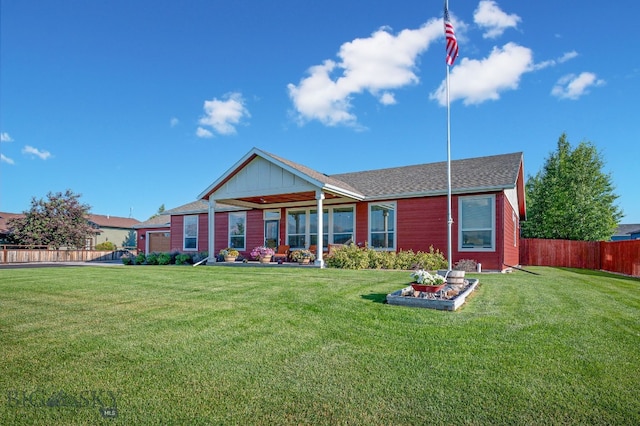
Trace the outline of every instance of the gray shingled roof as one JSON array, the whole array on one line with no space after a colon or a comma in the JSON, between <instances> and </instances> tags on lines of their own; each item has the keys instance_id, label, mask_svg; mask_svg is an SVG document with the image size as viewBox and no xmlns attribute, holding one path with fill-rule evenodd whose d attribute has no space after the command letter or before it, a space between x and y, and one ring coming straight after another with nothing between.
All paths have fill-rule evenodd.
<instances>
[{"instance_id":1,"label":"gray shingled roof","mask_svg":"<svg viewBox=\"0 0 640 426\"><path fill-rule=\"evenodd\" d=\"M614 234L614 236L628 236L632 234L635 234L640 232L640 224L619 224Z\"/></svg>"},{"instance_id":2,"label":"gray shingled roof","mask_svg":"<svg viewBox=\"0 0 640 426\"><path fill-rule=\"evenodd\" d=\"M369 198L414 194L434 194L447 192L447 177L446 162L433 163L342 174L330 175L333 179L343 182ZM522 158L522 152L475 158L451 161L452 192L465 192L473 190L514 188L516 183Z\"/></svg>"}]
</instances>

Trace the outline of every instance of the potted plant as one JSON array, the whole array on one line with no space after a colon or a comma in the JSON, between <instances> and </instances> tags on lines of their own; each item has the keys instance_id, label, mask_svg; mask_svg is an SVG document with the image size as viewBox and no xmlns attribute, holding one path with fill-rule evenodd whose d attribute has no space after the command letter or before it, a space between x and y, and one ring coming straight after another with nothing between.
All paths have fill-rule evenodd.
<instances>
[{"instance_id":1,"label":"potted plant","mask_svg":"<svg viewBox=\"0 0 640 426\"><path fill-rule=\"evenodd\" d=\"M440 275L436 274L430 274L427 270L418 269L411 273L411 277L413 280L411 284L414 290L423 292L427 292L434 293L442 289L446 282L445 278Z\"/></svg>"},{"instance_id":2,"label":"potted plant","mask_svg":"<svg viewBox=\"0 0 640 426\"><path fill-rule=\"evenodd\" d=\"M253 249L250 254L253 258L258 260L262 263L267 263L271 261L271 258L275 253L274 249L268 247L262 246L258 246Z\"/></svg>"},{"instance_id":3,"label":"potted plant","mask_svg":"<svg viewBox=\"0 0 640 426\"><path fill-rule=\"evenodd\" d=\"M229 247L224 249L220 250L219 254L223 256L226 263L227 262L235 262L237 257L239 256L239 252L236 250L232 248Z\"/></svg>"},{"instance_id":4,"label":"potted plant","mask_svg":"<svg viewBox=\"0 0 640 426\"><path fill-rule=\"evenodd\" d=\"M305 249L301 249L297 250L294 250L291 254L290 256L292 260L301 264L309 263L315 260L315 254L310 251L311 250Z\"/></svg>"}]
</instances>

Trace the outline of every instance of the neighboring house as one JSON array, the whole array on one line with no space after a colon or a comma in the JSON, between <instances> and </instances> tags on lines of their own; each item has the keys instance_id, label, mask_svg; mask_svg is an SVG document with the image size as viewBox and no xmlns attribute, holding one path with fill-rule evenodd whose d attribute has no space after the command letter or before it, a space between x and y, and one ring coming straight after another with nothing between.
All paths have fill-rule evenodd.
<instances>
[{"instance_id":1,"label":"neighboring house","mask_svg":"<svg viewBox=\"0 0 640 426\"><path fill-rule=\"evenodd\" d=\"M89 214L87 218L90 224L97 229L97 233L91 242L91 248L95 247L96 245L107 241L111 242L120 248L127 246L131 231L134 232L133 238L136 239L134 226L141 222L132 218L128 218L106 215Z\"/></svg>"},{"instance_id":2,"label":"neighboring house","mask_svg":"<svg viewBox=\"0 0 640 426\"><path fill-rule=\"evenodd\" d=\"M6 212L0 212L0 243L6 243L10 231L7 224L10 219L16 218L23 217L23 214L10 213Z\"/></svg>"},{"instance_id":3,"label":"neighboring house","mask_svg":"<svg viewBox=\"0 0 640 426\"><path fill-rule=\"evenodd\" d=\"M316 245L319 259L329 245L353 242L361 246L367 245L377 250L400 250L427 251L432 246L447 256L447 164L443 162L350 173L327 175L259 149L254 148L201 193L196 202L165 212L170 218L169 235L171 249L179 251L208 251L211 260L224 247L234 247L246 256L254 246L288 244L292 249ZM503 270L509 265L519 265L519 222L525 218L524 170L522 153L508 154L452 161L451 166L452 188L452 260L473 259L482 264L484 269ZM322 238L318 239L318 229L322 229ZM155 232L149 226L145 232Z\"/></svg>"},{"instance_id":4,"label":"neighboring house","mask_svg":"<svg viewBox=\"0 0 640 426\"><path fill-rule=\"evenodd\" d=\"M611 241L630 240L640 239L640 224L619 224L614 234L611 238Z\"/></svg>"},{"instance_id":5,"label":"neighboring house","mask_svg":"<svg viewBox=\"0 0 640 426\"><path fill-rule=\"evenodd\" d=\"M137 232L137 249L145 253L158 252L167 252L171 251L170 228L171 216L164 213L153 217L146 221L140 223L134 226Z\"/></svg>"}]
</instances>

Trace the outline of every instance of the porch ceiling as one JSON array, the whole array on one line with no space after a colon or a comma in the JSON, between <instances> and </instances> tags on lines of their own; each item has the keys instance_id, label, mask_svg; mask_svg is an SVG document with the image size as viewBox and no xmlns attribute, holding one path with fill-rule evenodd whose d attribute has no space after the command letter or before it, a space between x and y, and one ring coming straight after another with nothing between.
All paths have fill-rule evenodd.
<instances>
[{"instance_id":1,"label":"porch ceiling","mask_svg":"<svg viewBox=\"0 0 640 426\"><path fill-rule=\"evenodd\" d=\"M270 205L303 202L315 201L316 199L315 191L308 191L302 192L268 195L249 197L235 198L237 200L259 206L262 205ZM325 193L325 199L339 198L337 195L330 193Z\"/></svg>"}]
</instances>

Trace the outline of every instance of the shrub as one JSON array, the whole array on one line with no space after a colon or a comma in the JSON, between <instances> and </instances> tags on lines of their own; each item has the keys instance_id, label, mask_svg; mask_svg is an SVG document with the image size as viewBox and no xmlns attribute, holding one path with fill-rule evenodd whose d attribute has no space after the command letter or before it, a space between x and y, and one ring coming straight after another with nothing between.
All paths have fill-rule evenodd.
<instances>
[{"instance_id":1,"label":"shrub","mask_svg":"<svg viewBox=\"0 0 640 426\"><path fill-rule=\"evenodd\" d=\"M455 264L453 269L468 272L476 272L477 268L477 263L475 260L469 259L462 259L458 261Z\"/></svg>"},{"instance_id":2,"label":"shrub","mask_svg":"<svg viewBox=\"0 0 640 426\"><path fill-rule=\"evenodd\" d=\"M169 265L171 262L171 255L168 253L161 253L157 255L157 264L160 265Z\"/></svg>"},{"instance_id":3,"label":"shrub","mask_svg":"<svg viewBox=\"0 0 640 426\"><path fill-rule=\"evenodd\" d=\"M435 250L431 245L428 253L424 252L420 252L416 253L414 262L416 267L419 269L430 270L446 269L448 267L448 263L443 254L439 250Z\"/></svg>"},{"instance_id":4,"label":"shrub","mask_svg":"<svg viewBox=\"0 0 640 426\"><path fill-rule=\"evenodd\" d=\"M419 252L415 253L411 250L397 252L379 251L368 248L361 248L353 244L336 249L331 256L326 259L327 266L332 267L346 269L397 269L410 270L414 269L435 270L447 267L447 262L441 252L431 247L429 252Z\"/></svg>"},{"instance_id":5,"label":"shrub","mask_svg":"<svg viewBox=\"0 0 640 426\"><path fill-rule=\"evenodd\" d=\"M156 253L151 253L147 255L146 259L146 263L149 265L157 265L158 263L158 254Z\"/></svg>"},{"instance_id":6,"label":"shrub","mask_svg":"<svg viewBox=\"0 0 640 426\"><path fill-rule=\"evenodd\" d=\"M182 254L177 254L175 258L175 264L178 265L184 265L193 263L191 255L184 253L180 253Z\"/></svg>"},{"instance_id":7,"label":"shrub","mask_svg":"<svg viewBox=\"0 0 640 426\"><path fill-rule=\"evenodd\" d=\"M203 251L203 252L196 253L192 256L192 260L194 264L204 259L208 258L208 253L207 251Z\"/></svg>"},{"instance_id":8,"label":"shrub","mask_svg":"<svg viewBox=\"0 0 640 426\"><path fill-rule=\"evenodd\" d=\"M115 244L110 241L106 241L95 245L95 250L100 251L112 251L116 250L116 248Z\"/></svg>"},{"instance_id":9,"label":"shrub","mask_svg":"<svg viewBox=\"0 0 640 426\"><path fill-rule=\"evenodd\" d=\"M135 264L137 265L141 265L145 263L146 262L146 258L145 254L141 252L135 258Z\"/></svg>"},{"instance_id":10,"label":"shrub","mask_svg":"<svg viewBox=\"0 0 640 426\"><path fill-rule=\"evenodd\" d=\"M364 269L368 267L369 263L369 256L366 250L364 250L354 244L350 244L336 249L327 259L327 266L345 269Z\"/></svg>"},{"instance_id":11,"label":"shrub","mask_svg":"<svg viewBox=\"0 0 640 426\"><path fill-rule=\"evenodd\" d=\"M132 257L128 256L123 256L122 255L121 260L124 265L131 265L133 264L133 260Z\"/></svg>"}]
</instances>

